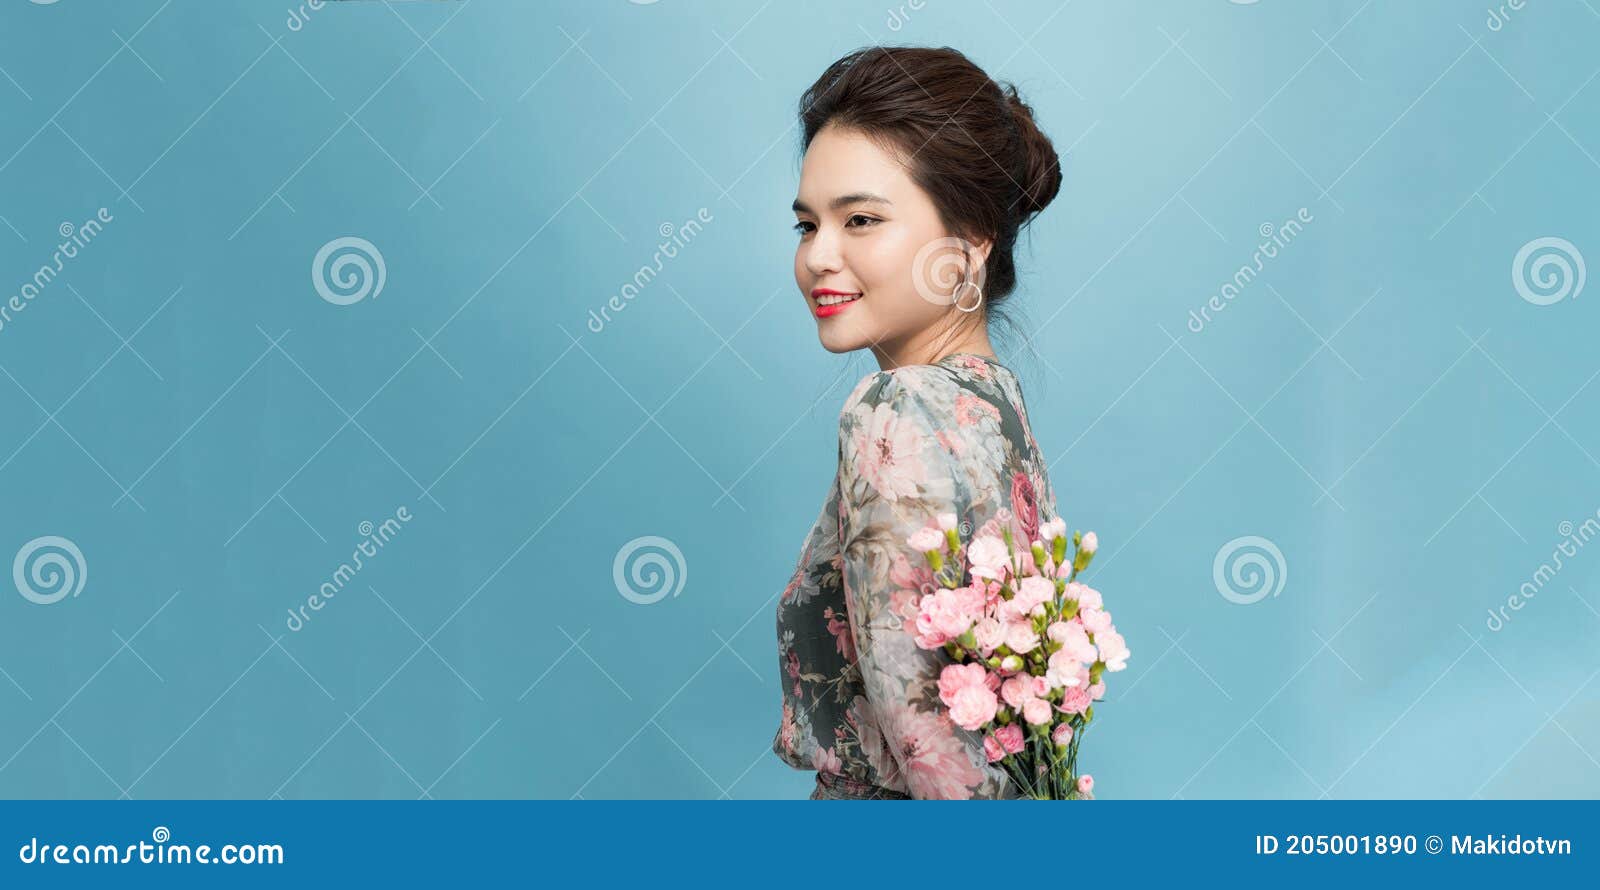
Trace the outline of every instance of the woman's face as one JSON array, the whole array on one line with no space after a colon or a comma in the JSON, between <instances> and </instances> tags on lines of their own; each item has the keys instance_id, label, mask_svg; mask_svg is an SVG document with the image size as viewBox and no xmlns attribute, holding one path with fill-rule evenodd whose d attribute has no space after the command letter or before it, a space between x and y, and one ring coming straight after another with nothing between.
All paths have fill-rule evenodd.
<instances>
[{"instance_id":1,"label":"woman's face","mask_svg":"<svg viewBox=\"0 0 1600 890\"><path fill-rule=\"evenodd\" d=\"M970 310L980 298L976 289L960 285L968 265L955 238L949 238L930 198L910 177L900 162L861 134L828 124L815 135L804 156L795 208L799 237L794 266L796 282L815 321L822 346L834 354L872 347L900 362L908 361L962 317L953 317L955 299ZM983 248L973 248L974 273L987 253ZM840 299L829 291L858 297L835 305L826 305Z\"/></svg>"}]
</instances>

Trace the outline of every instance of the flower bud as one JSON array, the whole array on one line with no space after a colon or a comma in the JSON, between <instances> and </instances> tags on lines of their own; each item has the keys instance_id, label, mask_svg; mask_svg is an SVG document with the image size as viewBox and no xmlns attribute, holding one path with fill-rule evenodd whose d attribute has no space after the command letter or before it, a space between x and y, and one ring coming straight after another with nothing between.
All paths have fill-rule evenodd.
<instances>
[{"instance_id":1,"label":"flower bud","mask_svg":"<svg viewBox=\"0 0 1600 890\"><path fill-rule=\"evenodd\" d=\"M1088 550L1080 547L1075 556L1072 563L1074 572L1081 572L1089 565L1095 554L1093 550Z\"/></svg>"}]
</instances>

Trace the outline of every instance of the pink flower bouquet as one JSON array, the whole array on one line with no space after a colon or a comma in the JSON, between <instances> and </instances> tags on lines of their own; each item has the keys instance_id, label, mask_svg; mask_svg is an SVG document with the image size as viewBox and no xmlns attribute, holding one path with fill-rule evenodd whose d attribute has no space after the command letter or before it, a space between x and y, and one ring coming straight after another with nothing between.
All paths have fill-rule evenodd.
<instances>
[{"instance_id":1,"label":"pink flower bouquet","mask_svg":"<svg viewBox=\"0 0 1600 890\"><path fill-rule=\"evenodd\" d=\"M1093 703L1104 698L1103 672L1124 670L1130 654L1097 590L1075 580L1092 559L1098 544L1094 532L1071 535L1072 559L1067 559L1066 525L1059 517L1039 527L1040 538L1021 550L1014 544L1007 510L998 517L1001 536L991 534L996 524L985 525L967 546L958 535L955 513L942 514L908 539L909 545L926 556L937 585L918 599L915 620L907 625L920 649L944 649L956 662L942 668L937 689L952 722L968 730L982 732L987 760L1005 770L1028 796L1037 799L1093 799L1093 777L1077 772L1077 755L1083 732L1093 718Z\"/></svg>"}]
</instances>

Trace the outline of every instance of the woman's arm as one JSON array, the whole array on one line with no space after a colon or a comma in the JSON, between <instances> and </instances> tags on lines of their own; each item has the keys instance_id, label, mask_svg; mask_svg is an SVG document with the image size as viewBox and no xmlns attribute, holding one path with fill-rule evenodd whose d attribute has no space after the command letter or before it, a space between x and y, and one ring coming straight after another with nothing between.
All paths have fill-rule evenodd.
<instances>
[{"instance_id":1,"label":"woman's arm","mask_svg":"<svg viewBox=\"0 0 1600 890\"><path fill-rule=\"evenodd\" d=\"M1020 792L1003 770L988 763L981 734L954 725L939 698L937 682L943 667L954 662L942 649L920 649L911 630L922 585L934 583L924 557L905 544L912 532L937 523L937 515L951 513L974 522L971 479L964 466L942 445L937 428L954 420L938 406L942 399L924 385L919 366L872 374L857 386L840 415L840 539L846 606L869 704L913 798L957 799L1018 797Z\"/></svg>"}]
</instances>

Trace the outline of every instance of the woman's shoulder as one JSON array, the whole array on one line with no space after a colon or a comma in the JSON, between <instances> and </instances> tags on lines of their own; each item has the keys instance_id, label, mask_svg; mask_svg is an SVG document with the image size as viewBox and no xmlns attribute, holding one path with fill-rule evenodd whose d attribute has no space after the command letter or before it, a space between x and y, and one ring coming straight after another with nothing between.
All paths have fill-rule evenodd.
<instances>
[{"instance_id":1,"label":"woman's shoulder","mask_svg":"<svg viewBox=\"0 0 1600 890\"><path fill-rule=\"evenodd\" d=\"M840 413L841 419L878 409L883 406L900 413L915 412L934 415L953 409L957 398L964 390L955 374L946 366L929 364L911 364L869 373L860 379L845 400Z\"/></svg>"}]
</instances>

